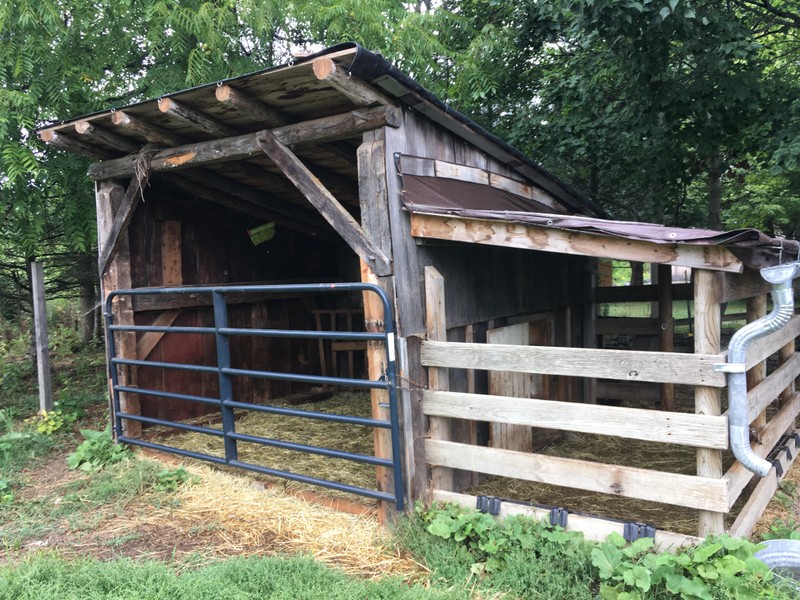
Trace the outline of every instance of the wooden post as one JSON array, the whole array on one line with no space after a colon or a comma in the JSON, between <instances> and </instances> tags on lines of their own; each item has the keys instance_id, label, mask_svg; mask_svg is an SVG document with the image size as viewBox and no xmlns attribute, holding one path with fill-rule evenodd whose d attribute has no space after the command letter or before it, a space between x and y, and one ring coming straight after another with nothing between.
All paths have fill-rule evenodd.
<instances>
[{"instance_id":1,"label":"wooden post","mask_svg":"<svg viewBox=\"0 0 800 600\"><path fill-rule=\"evenodd\" d=\"M670 265L658 265L657 271L658 293L658 316L661 329L660 340L660 352L672 352L674 348L674 333L672 291L672 269ZM660 384L661 410L674 411L675 405L674 384Z\"/></svg>"},{"instance_id":2,"label":"wooden post","mask_svg":"<svg viewBox=\"0 0 800 600\"><path fill-rule=\"evenodd\" d=\"M746 318L748 323L759 319L767 314L767 299L766 295L761 294L747 299L747 314ZM766 361L763 361L749 370L746 375L747 383L747 389L751 390L766 378ZM766 411L764 411L752 422L752 427L757 433L766 425L767 421Z\"/></svg>"},{"instance_id":3,"label":"wooden post","mask_svg":"<svg viewBox=\"0 0 800 600\"><path fill-rule=\"evenodd\" d=\"M101 286L103 302L112 290L132 288L128 236L127 229L120 231L116 252L109 262L106 272L101 274ZM119 183L109 180L97 182L96 195L98 234L99 246L107 240L113 226L115 213L121 205L125 190ZM132 332L117 335L117 356L133 359L138 357L136 334ZM135 324L130 298L119 297L115 304L115 323L129 325ZM121 393L120 398L120 407L122 412L140 415L140 403L138 395ZM132 368L119 368L119 385L136 387L136 369ZM123 424L123 435L130 437L141 437L141 423L125 420ZM97 251L101 254L105 248L99 247Z\"/></svg>"},{"instance_id":4,"label":"wooden post","mask_svg":"<svg viewBox=\"0 0 800 600\"><path fill-rule=\"evenodd\" d=\"M721 319L719 300L721 293L720 281L716 273L706 270L696 269L694 273L695 280L694 289L695 324L695 353L716 354L720 352L720 341ZM695 413L718 417L721 413L721 400L719 388L696 386L695 391ZM697 474L702 477L721 478L723 474L722 465L722 455L719 450L697 449ZM724 533L724 513L700 510L698 517L698 535L703 537Z\"/></svg>"},{"instance_id":5,"label":"wooden post","mask_svg":"<svg viewBox=\"0 0 800 600\"><path fill-rule=\"evenodd\" d=\"M39 402L40 412L46 412L52 410L52 389L49 353L48 328L44 286L43 265L38 261L32 261L31 266L31 273L36 351L39 393Z\"/></svg>"},{"instance_id":6,"label":"wooden post","mask_svg":"<svg viewBox=\"0 0 800 600\"><path fill-rule=\"evenodd\" d=\"M783 364L791 359L796 351L796 345L795 340L793 340L779 350L779 360L780 364ZM781 392L779 399L779 405L782 406L790 401L791 397L795 392L795 383L793 382L786 389Z\"/></svg>"},{"instance_id":7,"label":"wooden post","mask_svg":"<svg viewBox=\"0 0 800 600\"><path fill-rule=\"evenodd\" d=\"M426 323L427 339L437 341L447 341L444 278L433 266L425 266ZM431 491L439 490L448 491L453 491L453 470L445 467L432 467L431 472L430 487ZM452 425L449 418L429 417L429 439L450 441L451 437L451 431ZM447 391L449 387L449 373L447 368L428 368L428 387L432 390Z\"/></svg>"},{"instance_id":8,"label":"wooden post","mask_svg":"<svg viewBox=\"0 0 800 600\"><path fill-rule=\"evenodd\" d=\"M363 292L365 331L370 332L383 331L384 323L384 311L382 303L376 294L372 292ZM369 341L367 345L367 357L368 379L374 381L381 379L385 373L386 365L386 350L384 342L374 341ZM372 389L370 393L372 419L390 420L389 401L388 390ZM379 458L392 458L391 434L389 430L381 428L374 428L374 440L375 456ZM380 491L394 494L394 484L391 470L384 467L376 467L377 486ZM361 278L364 283L380 284L378 278L365 262L361 261ZM378 516L381 523L386 523L392 510L392 505L381 501Z\"/></svg>"}]
</instances>

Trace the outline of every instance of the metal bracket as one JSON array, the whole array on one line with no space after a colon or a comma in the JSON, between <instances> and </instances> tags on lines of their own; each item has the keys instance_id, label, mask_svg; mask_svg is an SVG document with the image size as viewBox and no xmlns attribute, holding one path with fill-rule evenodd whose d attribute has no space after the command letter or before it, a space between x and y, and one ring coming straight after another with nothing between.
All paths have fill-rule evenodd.
<instances>
[{"instance_id":1,"label":"metal bracket","mask_svg":"<svg viewBox=\"0 0 800 600\"><path fill-rule=\"evenodd\" d=\"M550 509L550 525L554 527L557 526L564 528L567 527L569 511L564 508L554 507Z\"/></svg>"},{"instance_id":2,"label":"metal bracket","mask_svg":"<svg viewBox=\"0 0 800 600\"><path fill-rule=\"evenodd\" d=\"M501 499L497 497L480 495L482 496L477 496L476 503L476 508L479 512L486 513L497 517L500 513L501 505Z\"/></svg>"},{"instance_id":3,"label":"metal bracket","mask_svg":"<svg viewBox=\"0 0 800 600\"><path fill-rule=\"evenodd\" d=\"M638 522L625 522L623 530L623 537L628 542L633 542L640 538L655 538L656 529L654 526Z\"/></svg>"},{"instance_id":4,"label":"metal bracket","mask_svg":"<svg viewBox=\"0 0 800 600\"><path fill-rule=\"evenodd\" d=\"M714 364L712 369L716 372L727 373L746 373L747 369L745 363L723 363L719 364Z\"/></svg>"},{"instance_id":5,"label":"metal bracket","mask_svg":"<svg viewBox=\"0 0 800 600\"><path fill-rule=\"evenodd\" d=\"M784 470L783 472L783 467L779 459L776 458L771 461L771 464L775 467L776 473L777 478L779 479L783 476Z\"/></svg>"}]
</instances>

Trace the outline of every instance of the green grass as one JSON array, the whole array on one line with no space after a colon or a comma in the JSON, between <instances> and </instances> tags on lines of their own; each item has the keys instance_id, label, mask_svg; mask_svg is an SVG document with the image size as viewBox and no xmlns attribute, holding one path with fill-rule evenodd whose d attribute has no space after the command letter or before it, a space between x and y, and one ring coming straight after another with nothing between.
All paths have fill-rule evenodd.
<instances>
[{"instance_id":1,"label":"green grass","mask_svg":"<svg viewBox=\"0 0 800 600\"><path fill-rule=\"evenodd\" d=\"M152 505L157 506L173 501L169 497L169 492L159 488L159 476L164 467L155 461L131 459L53 489L49 493L35 499L24 501L15 499L6 503L0 515L0 546L9 549L19 549L26 540L37 539L52 533L62 534L93 531L101 522L110 516L121 515L129 505L145 496ZM25 483L19 482L14 486L18 489Z\"/></svg>"},{"instance_id":2,"label":"green grass","mask_svg":"<svg viewBox=\"0 0 800 600\"><path fill-rule=\"evenodd\" d=\"M17 565L0 567L0 600L161 600L351 600L368 599L372 600L465 599L469 597L465 590L453 591L427 590L420 586L409 586L398 580L367 581L355 579L306 557L281 557L232 559L177 574L168 566L153 562L140 563L124 560L118 560L105 563L90 559L67 561L55 555L36 555Z\"/></svg>"}]
</instances>

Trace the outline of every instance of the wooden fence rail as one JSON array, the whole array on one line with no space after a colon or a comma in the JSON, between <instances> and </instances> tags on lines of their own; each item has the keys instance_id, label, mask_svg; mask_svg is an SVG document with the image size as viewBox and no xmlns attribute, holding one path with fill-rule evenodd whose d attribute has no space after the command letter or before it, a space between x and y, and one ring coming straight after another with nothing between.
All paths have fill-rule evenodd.
<instances>
[{"instance_id":1,"label":"wooden fence rail","mask_svg":"<svg viewBox=\"0 0 800 600\"><path fill-rule=\"evenodd\" d=\"M721 361L723 357L717 354L689 354L620 350L491 344L427 341L422 344L421 356L423 365L430 367L507 371L630 381L643 381L715 387L724 387L726 383L725 375L714 371L713 366Z\"/></svg>"},{"instance_id":2,"label":"wooden fence rail","mask_svg":"<svg viewBox=\"0 0 800 600\"><path fill-rule=\"evenodd\" d=\"M429 439L424 444L428 464L506 477L656 502L666 502L679 506L717 512L728 511L728 486L726 480L672 473L573 459Z\"/></svg>"},{"instance_id":3,"label":"wooden fence rail","mask_svg":"<svg viewBox=\"0 0 800 600\"><path fill-rule=\"evenodd\" d=\"M613 436L631 439L717 449L728 449L728 423L725 417L575 403L535 399L441 391L424 391L422 409L427 416L445 417L501 423Z\"/></svg>"}]
</instances>

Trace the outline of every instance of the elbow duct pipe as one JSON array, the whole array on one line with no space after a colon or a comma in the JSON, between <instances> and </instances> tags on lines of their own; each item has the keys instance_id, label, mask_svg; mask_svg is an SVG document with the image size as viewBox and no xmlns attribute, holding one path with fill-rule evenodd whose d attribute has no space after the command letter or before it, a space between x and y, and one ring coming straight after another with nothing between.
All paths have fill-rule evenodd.
<instances>
[{"instance_id":1,"label":"elbow duct pipe","mask_svg":"<svg viewBox=\"0 0 800 600\"><path fill-rule=\"evenodd\" d=\"M749 346L756 340L782 328L789 322L794 312L794 296L791 282L800 272L800 262L762 268L760 273L765 280L772 285L771 295L773 302L773 309L768 315L746 325L736 332L729 343L727 364L720 367L727 373L729 392L729 437L733 453L745 468L762 477L766 476L772 467L771 463L754 453L750 444L750 434L749 405L747 397L746 368L746 357Z\"/></svg>"}]
</instances>

